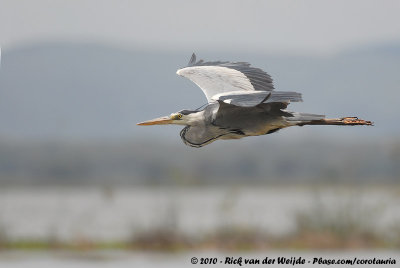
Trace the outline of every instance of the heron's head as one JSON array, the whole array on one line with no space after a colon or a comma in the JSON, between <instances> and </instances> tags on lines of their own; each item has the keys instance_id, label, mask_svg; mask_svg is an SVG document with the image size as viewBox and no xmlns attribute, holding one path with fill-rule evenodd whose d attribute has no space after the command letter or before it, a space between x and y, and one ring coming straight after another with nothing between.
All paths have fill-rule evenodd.
<instances>
[{"instance_id":1,"label":"heron's head","mask_svg":"<svg viewBox=\"0 0 400 268\"><path fill-rule=\"evenodd\" d=\"M174 124L181 125L191 125L200 120L203 120L203 111L197 111L183 110L172 114L168 116L161 117L154 119L142 122L137 124L142 126L153 125Z\"/></svg>"}]
</instances>

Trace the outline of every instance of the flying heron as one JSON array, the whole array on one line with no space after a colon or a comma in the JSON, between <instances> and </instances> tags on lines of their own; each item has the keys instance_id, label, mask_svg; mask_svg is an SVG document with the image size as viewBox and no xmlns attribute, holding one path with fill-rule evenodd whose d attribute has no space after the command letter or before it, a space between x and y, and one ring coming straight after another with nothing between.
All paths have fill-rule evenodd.
<instances>
[{"instance_id":1,"label":"flying heron","mask_svg":"<svg viewBox=\"0 0 400 268\"><path fill-rule=\"evenodd\" d=\"M207 104L195 110L182 110L167 116L139 123L137 124L142 126L151 125L171 124L186 125L179 134L185 144L194 147L201 147L219 139L237 139L249 136L256 136L274 133L280 129L292 126L317 125L373 125L371 121L362 120L355 117L348 117L333 119L325 119L325 115L292 112L285 110L290 102L302 102L301 93L282 91L274 91L273 81L270 75L258 68L253 67L247 62L225 62L217 61L211 62L197 61L194 52L187 67L178 70L177 74L187 78L200 87L208 100Z\"/></svg>"}]
</instances>

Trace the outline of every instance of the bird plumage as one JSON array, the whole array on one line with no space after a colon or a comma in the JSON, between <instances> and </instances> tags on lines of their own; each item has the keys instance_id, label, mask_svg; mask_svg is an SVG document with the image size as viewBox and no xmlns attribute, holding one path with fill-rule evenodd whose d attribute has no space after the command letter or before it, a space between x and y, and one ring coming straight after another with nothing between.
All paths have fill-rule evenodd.
<instances>
[{"instance_id":1,"label":"bird plumage","mask_svg":"<svg viewBox=\"0 0 400 268\"><path fill-rule=\"evenodd\" d=\"M213 96L223 93L239 91L272 91L274 88L271 76L262 70L258 68L251 67L250 64L243 62L223 62L219 61L211 62L204 62L201 60L197 62L194 52L187 67L178 70L176 74L187 78L193 82L201 88L206 96L209 102L216 100Z\"/></svg>"},{"instance_id":2,"label":"bird plumage","mask_svg":"<svg viewBox=\"0 0 400 268\"><path fill-rule=\"evenodd\" d=\"M301 94L296 92L275 91L271 76L259 68L252 67L249 63L241 62L224 62L218 61L212 62L196 61L196 55L193 54L187 67L178 70L177 74L191 80L201 88L209 103L198 110L183 110L168 117L164 117L140 123L138 125L169 124L186 125L179 135L185 144L194 147L201 147L219 139L237 139L249 136L255 136L273 133L283 128L291 126L316 125L372 125L372 122L359 119L355 117L349 117L337 119L324 119L324 115L309 114L292 112L285 110L290 102L297 102L302 101Z\"/></svg>"}]
</instances>

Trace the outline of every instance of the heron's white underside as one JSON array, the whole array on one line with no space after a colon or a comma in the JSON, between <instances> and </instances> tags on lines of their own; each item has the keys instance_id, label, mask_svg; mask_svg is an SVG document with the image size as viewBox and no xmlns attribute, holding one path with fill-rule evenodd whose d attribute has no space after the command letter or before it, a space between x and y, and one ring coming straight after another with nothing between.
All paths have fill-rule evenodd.
<instances>
[{"instance_id":1,"label":"heron's white underside","mask_svg":"<svg viewBox=\"0 0 400 268\"><path fill-rule=\"evenodd\" d=\"M178 70L177 73L179 75L187 78L193 82L201 88L207 99L209 103L216 100L223 94L230 93L236 93L239 91L246 93L248 93L255 90L249 79L242 73L234 69L229 68L221 66L193 66L184 68Z\"/></svg>"}]
</instances>

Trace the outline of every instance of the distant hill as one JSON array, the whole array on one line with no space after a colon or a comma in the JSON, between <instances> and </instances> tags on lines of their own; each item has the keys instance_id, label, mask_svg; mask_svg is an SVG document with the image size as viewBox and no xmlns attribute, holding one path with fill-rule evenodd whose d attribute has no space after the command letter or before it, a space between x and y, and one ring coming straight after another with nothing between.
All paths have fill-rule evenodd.
<instances>
[{"instance_id":1,"label":"distant hill","mask_svg":"<svg viewBox=\"0 0 400 268\"><path fill-rule=\"evenodd\" d=\"M150 135L177 139L177 127L165 127L160 133L160 128L142 128L134 126L136 122L177 111L183 108L195 108L205 103L205 99L201 92L194 84L176 75L174 70L186 65L191 52L175 52L127 50L96 44L45 43L22 47L2 51L2 64L0 70L0 136L28 139L105 139L114 139L132 137L142 137ZM397 121L397 106L400 95L399 85L400 53L400 45L388 45L379 47L360 48L328 58L316 58L293 56L262 55L245 52L233 54L214 52L199 53L199 58L229 60L248 61L270 73L275 80L277 90L292 90L302 92L305 102L293 105L292 110L325 114L331 117L356 115L376 122L376 127L367 129L356 128L346 129L346 134L384 136L397 136L400 132L400 125ZM316 128L304 133L315 133L322 132L328 135L341 135L344 131L339 128Z\"/></svg>"}]
</instances>

